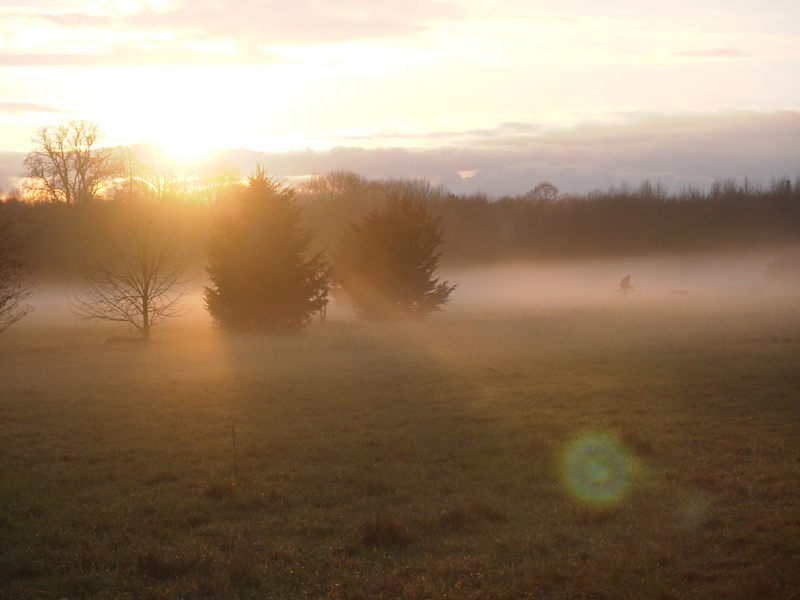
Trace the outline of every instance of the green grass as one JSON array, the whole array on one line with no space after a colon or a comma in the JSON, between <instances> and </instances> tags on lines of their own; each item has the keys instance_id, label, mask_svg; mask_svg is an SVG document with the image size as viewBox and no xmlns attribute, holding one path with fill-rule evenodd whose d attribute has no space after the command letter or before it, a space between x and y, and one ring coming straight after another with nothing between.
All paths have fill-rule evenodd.
<instances>
[{"instance_id":1,"label":"green grass","mask_svg":"<svg viewBox=\"0 0 800 600\"><path fill-rule=\"evenodd\" d=\"M800 598L800 308L795 304L762 305L742 303L722 309L699 304L632 302L593 308L567 308L500 314L451 311L419 324L374 326L345 321L315 324L298 336L227 336L192 323L174 326L144 348L108 348L101 343L112 329L21 323L0 339L0 598L662 598ZM595 508L572 497L559 472L563 453L575 436L592 431L613 433L636 464L629 493L616 504Z\"/></svg>"}]
</instances>

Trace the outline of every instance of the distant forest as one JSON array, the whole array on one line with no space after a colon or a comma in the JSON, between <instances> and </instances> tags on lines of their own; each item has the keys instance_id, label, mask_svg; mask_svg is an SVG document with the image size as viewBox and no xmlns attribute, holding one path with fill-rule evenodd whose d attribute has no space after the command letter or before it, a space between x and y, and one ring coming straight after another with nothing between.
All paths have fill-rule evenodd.
<instances>
[{"instance_id":1,"label":"distant forest","mask_svg":"<svg viewBox=\"0 0 800 600\"><path fill-rule=\"evenodd\" d=\"M323 247L331 247L336 244L341 231L348 221L368 211L390 194L409 195L428 203L432 213L440 215L445 229L442 262L446 264L470 264L514 260L543 260L569 258L606 257L735 250L800 241L800 179L778 181L767 187L729 181L714 184L708 191L693 189L670 195L664 187L646 182L635 188L623 186L582 196L561 194L549 183L541 183L524 195L491 200L484 194L457 195L419 180L369 180L347 172L314 178L298 189L305 206L305 218Z\"/></svg>"},{"instance_id":2,"label":"distant forest","mask_svg":"<svg viewBox=\"0 0 800 600\"><path fill-rule=\"evenodd\" d=\"M581 196L560 194L554 186L543 182L524 195L491 200L482 194L456 195L422 180L370 180L350 172L336 172L315 177L294 187L296 202L301 207L305 226L311 230L317 250L335 251L348 224L383 206L387 198L400 196L426 202L430 212L441 217L445 232L441 260L442 266L471 265L518 260L530 261L739 250L800 242L800 179L778 181L766 187L730 181L718 183L707 190L690 189L674 194L657 185L646 183L639 186L614 188ZM106 227L139 192L123 182L103 199L69 204L58 202L23 202L13 196L7 197L3 207L27 242L24 259L37 278L67 280L77 277ZM189 255L197 275L203 271L207 240L217 218L234 200L240 179L228 175L214 184L186 189L176 184L154 195L152 184L147 191L174 224L174 242Z\"/></svg>"}]
</instances>

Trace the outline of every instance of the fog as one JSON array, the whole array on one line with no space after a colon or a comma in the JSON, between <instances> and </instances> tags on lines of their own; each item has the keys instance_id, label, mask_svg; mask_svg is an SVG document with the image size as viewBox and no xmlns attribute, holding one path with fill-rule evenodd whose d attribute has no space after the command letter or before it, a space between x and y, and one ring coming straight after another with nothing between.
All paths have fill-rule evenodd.
<instances>
[{"instance_id":1,"label":"fog","mask_svg":"<svg viewBox=\"0 0 800 600\"><path fill-rule=\"evenodd\" d=\"M777 287L768 284L765 277L767 266L781 251L761 251L745 254L721 255L697 255L540 263L510 263L447 272L444 277L459 284L450 305L451 309L495 309L566 305L574 306L626 301L659 300L687 301L730 297L762 299L797 292L790 287ZM621 279L631 275L632 292L626 298L619 290Z\"/></svg>"},{"instance_id":2,"label":"fog","mask_svg":"<svg viewBox=\"0 0 800 600\"><path fill-rule=\"evenodd\" d=\"M768 265L779 257L798 249L784 248L737 254L706 254L622 259L539 262L512 262L474 267L453 267L439 270L437 277L458 285L443 312L429 317L435 319L480 317L510 311L515 313L543 309L620 305L662 304L666 306L702 306L711 310L722 309L731 302L763 306L773 301L800 296L800 285L796 279L779 286L766 278ZM36 309L16 326L93 327L107 331L110 324L80 320L70 309L70 302L80 290L80 285L42 283L36 284L29 302ZM162 330L191 328L210 329L213 325L203 305L204 280L198 278L188 284L184 298L186 309L184 316L167 322L153 331L156 338ZM333 291L327 317L328 321L354 321L354 316L348 302ZM626 297L619 290L620 282L628 274L634 290ZM125 333L127 325L110 325Z\"/></svg>"}]
</instances>

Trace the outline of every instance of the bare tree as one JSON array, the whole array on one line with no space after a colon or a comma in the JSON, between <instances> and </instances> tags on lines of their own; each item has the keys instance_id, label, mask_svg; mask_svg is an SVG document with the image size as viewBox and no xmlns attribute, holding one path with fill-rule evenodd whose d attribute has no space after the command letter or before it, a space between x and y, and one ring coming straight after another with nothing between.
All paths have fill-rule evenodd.
<instances>
[{"instance_id":1,"label":"bare tree","mask_svg":"<svg viewBox=\"0 0 800 600\"><path fill-rule=\"evenodd\" d=\"M103 244L102 251L89 263L84 287L72 304L73 311L81 318L129 323L144 339L149 339L151 328L165 319L182 315L186 309L183 300L185 277L189 262L175 245L170 223L160 217L157 204L140 202L126 207L120 224L112 229Z\"/></svg>"},{"instance_id":2,"label":"bare tree","mask_svg":"<svg viewBox=\"0 0 800 600\"><path fill-rule=\"evenodd\" d=\"M28 154L24 162L27 171L26 175L32 179L31 190L34 195L46 201L62 201L68 203L81 203L95 198L103 185L115 175L117 171L112 148L97 147L98 127L95 123L84 121L71 121L57 126L40 128L32 140L37 147Z\"/></svg>"},{"instance_id":3,"label":"bare tree","mask_svg":"<svg viewBox=\"0 0 800 600\"><path fill-rule=\"evenodd\" d=\"M30 287L25 278L25 268L19 257L20 252L24 244L24 239L14 231L15 218L12 214L10 207L0 203L0 333L27 315L33 308L24 302L31 294Z\"/></svg>"},{"instance_id":4,"label":"bare tree","mask_svg":"<svg viewBox=\"0 0 800 600\"><path fill-rule=\"evenodd\" d=\"M112 188L111 198L129 202L138 202L146 199L157 202L172 201L178 200L185 192L184 181L157 160L149 146L145 145L136 145L116 148L114 163L117 169L115 183Z\"/></svg>"},{"instance_id":5,"label":"bare tree","mask_svg":"<svg viewBox=\"0 0 800 600\"><path fill-rule=\"evenodd\" d=\"M210 205L219 205L230 200L232 201L243 186L245 181L239 168L234 165L219 165L212 168L201 176L196 196Z\"/></svg>"},{"instance_id":6,"label":"bare tree","mask_svg":"<svg viewBox=\"0 0 800 600\"><path fill-rule=\"evenodd\" d=\"M141 198L146 191L148 186L147 182L141 181L142 162L136 147L125 146L117 149L117 157L116 161L119 168L119 174L122 181L115 187L113 197L125 201L137 200Z\"/></svg>"},{"instance_id":7,"label":"bare tree","mask_svg":"<svg viewBox=\"0 0 800 600\"><path fill-rule=\"evenodd\" d=\"M559 195L559 191L557 187L548 181L544 181L540 183L526 194L524 196L525 199L533 201L539 201L552 202L558 199Z\"/></svg>"}]
</instances>

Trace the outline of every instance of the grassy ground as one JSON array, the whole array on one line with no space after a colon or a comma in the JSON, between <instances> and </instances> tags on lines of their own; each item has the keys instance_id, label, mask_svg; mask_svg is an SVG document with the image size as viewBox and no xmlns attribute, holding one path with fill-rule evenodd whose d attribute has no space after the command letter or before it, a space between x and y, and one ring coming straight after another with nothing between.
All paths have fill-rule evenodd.
<instances>
[{"instance_id":1,"label":"grassy ground","mask_svg":"<svg viewBox=\"0 0 800 600\"><path fill-rule=\"evenodd\" d=\"M721 598L800 598L800 306L741 303L724 309L688 303L627 302L604 307L543 309L526 314L450 312L414 326L371 326L345 321L315 324L297 337L228 336L186 323L157 335L150 347L110 348L101 343L112 330L21 323L0 337L0 597L7 598ZM624 479L619 496L597 505L573 491L563 475L564 454L582 434L604 433L612 466L590 457L585 476L602 494Z\"/></svg>"}]
</instances>

